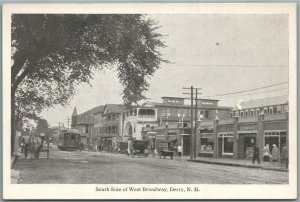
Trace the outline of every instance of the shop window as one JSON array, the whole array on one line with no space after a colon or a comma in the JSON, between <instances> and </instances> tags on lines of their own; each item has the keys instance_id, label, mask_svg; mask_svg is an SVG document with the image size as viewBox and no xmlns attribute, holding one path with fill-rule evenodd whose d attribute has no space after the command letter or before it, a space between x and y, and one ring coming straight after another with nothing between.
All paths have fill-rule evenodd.
<instances>
[{"instance_id":1,"label":"shop window","mask_svg":"<svg viewBox=\"0 0 300 202\"><path fill-rule=\"evenodd\" d=\"M205 110L205 118L209 118L209 111L207 110Z\"/></svg>"},{"instance_id":2,"label":"shop window","mask_svg":"<svg viewBox=\"0 0 300 202\"><path fill-rule=\"evenodd\" d=\"M200 153L213 153L214 144L213 139L209 138L201 138L201 142Z\"/></svg>"},{"instance_id":3,"label":"shop window","mask_svg":"<svg viewBox=\"0 0 300 202\"><path fill-rule=\"evenodd\" d=\"M233 137L224 137L224 153L233 153Z\"/></svg>"}]
</instances>

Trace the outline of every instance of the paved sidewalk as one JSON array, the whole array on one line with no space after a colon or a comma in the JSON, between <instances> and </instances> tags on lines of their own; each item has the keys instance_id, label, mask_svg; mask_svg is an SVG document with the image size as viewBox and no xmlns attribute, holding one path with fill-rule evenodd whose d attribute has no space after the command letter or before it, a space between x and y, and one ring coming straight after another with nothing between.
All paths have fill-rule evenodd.
<instances>
[{"instance_id":1,"label":"paved sidewalk","mask_svg":"<svg viewBox=\"0 0 300 202\"><path fill-rule=\"evenodd\" d=\"M265 162L261 161L259 165L257 162L257 161L253 164L251 159L247 159L247 160L243 159L239 159L219 158L215 158L203 157L199 157L196 159L191 159L187 158L187 161L202 163L215 164L229 166L247 167L250 168L256 168L268 170L272 170L288 172L288 168L287 170L284 163L277 162L279 163L269 162Z\"/></svg>"}]
</instances>

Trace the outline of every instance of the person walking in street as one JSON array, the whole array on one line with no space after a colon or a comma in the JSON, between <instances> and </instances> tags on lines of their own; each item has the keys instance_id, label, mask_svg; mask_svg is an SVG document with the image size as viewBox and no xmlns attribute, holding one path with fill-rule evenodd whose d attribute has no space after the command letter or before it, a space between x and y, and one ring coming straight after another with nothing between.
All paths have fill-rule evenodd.
<instances>
[{"instance_id":1,"label":"person walking in street","mask_svg":"<svg viewBox=\"0 0 300 202\"><path fill-rule=\"evenodd\" d=\"M181 157L182 153L182 146L180 144L178 147L178 156Z\"/></svg>"},{"instance_id":2,"label":"person walking in street","mask_svg":"<svg viewBox=\"0 0 300 202\"><path fill-rule=\"evenodd\" d=\"M286 145L283 145L282 151L281 154L281 161L283 164L284 162L287 170L288 168L289 160L288 147L287 149Z\"/></svg>"},{"instance_id":3,"label":"person walking in street","mask_svg":"<svg viewBox=\"0 0 300 202\"><path fill-rule=\"evenodd\" d=\"M254 146L253 151L253 157L252 162L254 165L255 161L256 159L259 165L260 164L259 153L259 148L257 142Z\"/></svg>"},{"instance_id":4,"label":"person walking in street","mask_svg":"<svg viewBox=\"0 0 300 202\"><path fill-rule=\"evenodd\" d=\"M267 145L263 148L263 161L268 162L270 161L270 156L271 154L269 148L269 144L265 144Z\"/></svg>"},{"instance_id":5,"label":"person walking in street","mask_svg":"<svg viewBox=\"0 0 300 202\"><path fill-rule=\"evenodd\" d=\"M276 145L274 144L273 143L272 154L272 161L276 163L274 164L277 164L279 157L279 151Z\"/></svg>"}]
</instances>

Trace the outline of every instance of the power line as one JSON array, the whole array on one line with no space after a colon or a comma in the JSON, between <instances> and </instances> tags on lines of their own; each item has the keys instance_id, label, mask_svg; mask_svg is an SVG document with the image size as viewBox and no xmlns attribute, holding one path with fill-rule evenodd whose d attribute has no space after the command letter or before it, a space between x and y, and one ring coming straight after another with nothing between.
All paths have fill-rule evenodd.
<instances>
[{"instance_id":1,"label":"power line","mask_svg":"<svg viewBox=\"0 0 300 202\"><path fill-rule=\"evenodd\" d=\"M289 82L281 82L279 83L278 83L270 85L265 86L252 89L245 90L241 91L232 92L230 93L220 94L208 96L205 97L216 97L223 96L227 95L238 94L246 92L254 91L267 88L275 86L285 84Z\"/></svg>"},{"instance_id":2,"label":"power line","mask_svg":"<svg viewBox=\"0 0 300 202\"><path fill-rule=\"evenodd\" d=\"M237 96L227 96L224 98L221 99L230 98L239 97L243 96L252 95L264 93L273 92L283 90L288 89L288 87L284 87L286 88L277 89L266 91L254 93L241 95Z\"/></svg>"},{"instance_id":3,"label":"power line","mask_svg":"<svg viewBox=\"0 0 300 202\"><path fill-rule=\"evenodd\" d=\"M288 67L285 65L222 65L214 64L216 65L212 64L177 64L176 66L193 67L226 67L243 68L255 68L268 67L279 68Z\"/></svg>"}]
</instances>

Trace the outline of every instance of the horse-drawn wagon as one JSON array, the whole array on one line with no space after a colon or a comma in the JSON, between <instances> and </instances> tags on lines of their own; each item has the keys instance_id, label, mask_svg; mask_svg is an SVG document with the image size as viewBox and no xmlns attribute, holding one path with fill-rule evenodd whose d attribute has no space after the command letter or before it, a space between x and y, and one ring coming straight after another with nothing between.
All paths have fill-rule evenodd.
<instances>
[{"instance_id":1,"label":"horse-drawn wagon","mask_svg":"<svg viewBox=\"0 0 300 202\"><path fill-rule=\"evenodd\" d=\"M170 150L169 151L168 142L167 140L162 140L158 141L158 139L156 143L157 145L157 150L159 157L160 158L164 158L164 159L168 156L170 156L170 159L173 159L173 156L174 152Z\"/></svg>"}]
</instances>

